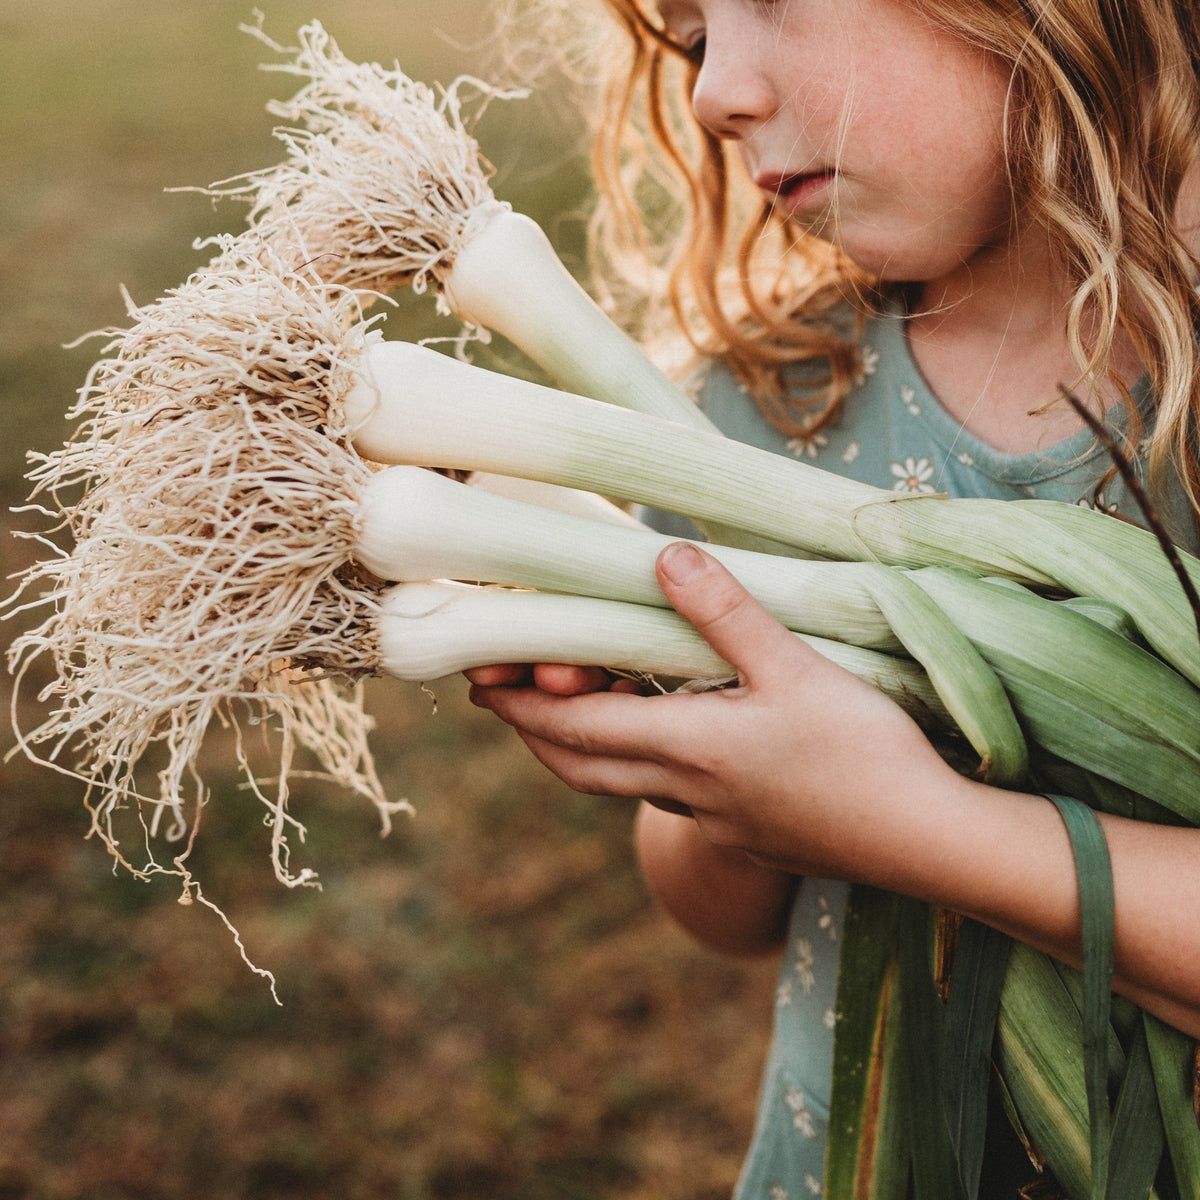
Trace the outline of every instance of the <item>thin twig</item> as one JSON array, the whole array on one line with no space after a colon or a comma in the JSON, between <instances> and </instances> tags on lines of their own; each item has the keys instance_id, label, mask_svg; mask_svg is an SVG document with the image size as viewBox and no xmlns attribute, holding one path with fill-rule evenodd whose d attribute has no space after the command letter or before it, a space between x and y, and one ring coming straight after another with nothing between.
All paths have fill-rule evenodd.
<instances>
[{"instance_id":1,"label":"thin twig","mask_svg":"<svg viewBox=\"0 0 1200 1200\"><path fill-rule=\"evenodd\" d=\"M1154 509L1128 458L1105 427L1068 388L1061 384L1058 390L1102 444L1134 498L1179 580L1196 620L1198 637L1200 637L1200 596L1180 557L1177 549Z\"/></svg>"}]
</instances>

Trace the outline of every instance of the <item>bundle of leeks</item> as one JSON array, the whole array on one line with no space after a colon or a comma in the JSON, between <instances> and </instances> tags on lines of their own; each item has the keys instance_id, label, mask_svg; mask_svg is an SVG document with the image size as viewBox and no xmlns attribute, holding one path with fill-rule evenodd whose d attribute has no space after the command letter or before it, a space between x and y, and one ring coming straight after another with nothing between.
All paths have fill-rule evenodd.
<instances>
[{"instance_id":1,"label":"bundle of leeks","mask_svg":"<svg viewBox=\"0 0 1200 1200\"><path fill-rule=\"evenodd\" d=\"M982 777L1008 787L1070 777L1097 806L1195 825L1200 793L1200 648L1185 591L1151 535L1071 505L904 499L723 439L570 280L539 233L472 183L452 90L439 97L395 72L347 63L316 25L303 30L294 70L310 81L284 113L306 124L285 133L289 162L239 184L255 200L248 233L220 241L214 263L117 331L82 394L79 434L33 473L73 536L75 546L31 571L26 587L49 581L50 616L11 650L18 671L48 653L57 708L21 745L98 788L97 828L130 796L171 815L169 836L186 837L185 788L204 803L196 753L214 719L237 725L239 705L257 706L281 722L280 783L269 805L276 872L289 884L312 882L288 869L287 771L297 742L316 752L326 773L369 795L389 815L365 749L366 715L330 681L382 672L420 681L485 662L551 659L692 678L726 673L696 633L663 607L651 566L663 539L613 520L587 523L479 494L427 468L496 472L638 502L690 516L732 542L745 533L822 559L717 551L774 613L836 661L888 691L938 736L964 740ZM1086 1072L1063 1066L1077 1043L1044 1013L1056 992L1042 956L981 950L982 970L966 1003L999 1017L998 1060L1015 1116L1072 1196L1100 1195L1108 1172L1104 1119L1092 1052ZM498 328L580 396L501 377L415 347L381 341L359 308L376 291L430 278L465 319ZM949 1164L969 1195L979 1120L959 1122L953 1154L917 1152L921 1137L862 1109L831 1144L831 1167L856 1180L868 1160L882 1195L915 1161ZM891 980L909 978L896 1008L936 1026L910 968L920 923L893 918L909 953L870 970L843 963L839 1061L866 1048L892 1081L898 1059L876 1054ZM1183 1044L1147 1021L1141 1083L1152 1066L1172 1163L1182 1189L1200 1177L1195 1125L1178 1119ZM137 766L157 744L167 751L156 796L141 794ZM445 128L458 157L431 188L429 155ZM399 168L417 155L422 185L406 198ZM364 162L387 178L387 187L360 187ZM1108 1005L1085 1021L1094 1044ZM842 1084L839 1103L853 1113L860 1098ZM524 285L511 289L514 248Z\"/></svg>"},{"instance_id":2,"label":"bundle of leeks","mask_svg":"<svg viewBox=\"0 0 1200 1200\"><path fill-rule=\"evenodd\" d=\"M494 202L452 90L440 104L407 84L399 72L348 64L317 24L305 29L290 69L308 83L278 114L303 126L289 133L289 162L250 181L259 216L283 222L313 250L334 251L342 284L369 290L436 281L442 303L471 323L503 333L567 388L703 429L707 423L595 308L560 266L535 226ZM986 937L991 951L971 992L960 987L952 1011L957 1032L980 995L987 994L971 1045L974 1070L954 1072L946 1107L955 1142L949 1155L944 1135L896 1141L903 1120L887 1120L877 1108L868 1128L859 1101L896 1091L847 1091L846 1079L879 1082L865 1065L881 1044L895 1049L900 1038L880 1039L879 1017L895 971L873 977L843 960L844 1008L864 1014L856 1047L847 1011L839 1015L841 1135L831 1145L827 1195L903 1194L910 1159L925 1159L914 1180L920 1193L939 1197L978 1190L983 1076L1004 985L999 1050L1003 1074L1036 1139L1073 1196L1146 1194L1165 1136L1181 1194L1200 1194L1200 1089L1189 1086L1189 1044L1148 1017L1137 1069L1125 1072L1130 1096L1152 1055L1166 1133L1148 1132L1123 1109L1112 1171L1097 1041L1108 1011L1090 945L1089 1029L1064 1033L1079 1005L1063 1007L1061 986L1050 961L1019 949L1012 959ZM826 477L807 498L822 516L790 536L808 552L921 566L935 564L993 573L1059 596L1130 640L1144 639L1196 684L1195 563L1185 558L1175 569L1188 574L1177 588L1154 541L1077 509L1032 503L997 512L994 505L895 504L881 494L861 501ZM1097 804L1154 819L1138 792L1147 777L1134 771L1132 795L1073 776L1067 781ZM757 536L724 526L728 512L705 509L697 496L694 516L716 540L758 544ZM990 663L1004 679L1012 703L1023 634L1011 625L1017 658L1006 657L1003 635L992 639ZM909 969L904 1010L929 1018L908 1040L929 1045L933 1007L913 1002L922 990ZM349 185L363 162L383 168L389 185L374 193ZM473 197L430 210L417 185L423 174L443 182L437 196ZM416 146L393 135L399 113L423 131ZM583 481L566 468L559 481L620 492L618 480ZM1077 1073L1078 1032L1092 1041L1086 1080ZM1018 700L1026 729L1035 718L1037 687ZM755 533L777 537L769 498ZM925 571L926 588L958 586L964 581ZM1186 714L1179 729L1184 745L1196 745L1195 724ZM1051 704L1037 724L1050 739L1057 712ZM1019 752L991 778L1019 775ZM889 1080L899 1077L895 1059L875 1056ZM827 525L823 495L843 506ZM970 636L985 637L998 626L984 619ZM909 649L922 619L908 612ZM902 606L892 594L889 619L902 623ZM929 1161L956 1164L956 1172L930 1171ZM371 247L371 271L363 273L362 246ZM1026 1049L1041 1045L1043 1057L1031 1064ZM1081 875L1107 868L1080 861ZM862 1164L874 1164L879 1173L867 1180ZM398 204L362 202L379 194ZM1059 1031L1061 1040L1047 1047L1048 1032ZM1141 732L1154 741L1153 717ZM513 277L533 285L511 289ZM1056 774L1043 759L1042 775ZM1142 571L1155 577L1144 589Z\"/></svg>"}]
</instances>

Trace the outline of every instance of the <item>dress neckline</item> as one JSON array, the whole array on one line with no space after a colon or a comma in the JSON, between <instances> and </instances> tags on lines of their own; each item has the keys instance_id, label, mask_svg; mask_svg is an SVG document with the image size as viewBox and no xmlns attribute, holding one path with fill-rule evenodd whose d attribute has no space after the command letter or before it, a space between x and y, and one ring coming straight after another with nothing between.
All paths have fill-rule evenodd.
<instances>
[{"instance_id":1,"label":"dress neckline","mask_svg":"<svg viewBox=\"0 0 1200 1200\"><path fill-rule=\"evenodd\" d=\"M1057 442L1035 450L1018 453L1002 451L963 427L959 420L949 413L929 386L913 356L906 334L906 314L898 307L874 317L865 332L864 343L897 368L892 378L893 385L904 390L904 400L911 413L915 405L928 431L949 458L968 458L973 466L1000 484L1031 486L1053 479L1107 452L1089 429L1082 429ZM1131 389L1139 411L1148 416L1152 405L1149 380L1145 374ZM1119 443L1128 425L1124 407L1117 403L1108 412L1109 426Z\"/></svg>"}]
</instances>

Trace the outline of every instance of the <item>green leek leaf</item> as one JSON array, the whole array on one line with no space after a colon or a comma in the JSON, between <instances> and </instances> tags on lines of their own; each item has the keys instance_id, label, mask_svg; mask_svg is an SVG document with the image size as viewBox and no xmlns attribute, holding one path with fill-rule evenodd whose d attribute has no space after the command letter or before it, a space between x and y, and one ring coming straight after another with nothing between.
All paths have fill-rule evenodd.
<instances>
[{"instance_id":1,"label":"green leek leaf","mask_svg":"<svg viewBox=\"0 0 1200 1200\"><path fill-rule=\"evenodd\" d=\"M887 1019L896 987L895 934L897 899L893 894L858 885L851 890L843 926L834 1033L833 1080L825 1174L825 1200L856 1200L861 1196L903 1197L908 1173L908 1149L898 1142L898 1132L886 1101L897 1093L891 1085L901 1076L887 1050L896 1048L895 1021Z\"/></svg>"},{"instance_id":2,"label":"green leek leaf","mask_svg":"<svg viewBox=\"0 0 1200 1200\"><path fill-rule=\"evenodd\" d=\"M1188 1198L1200 1196L1200 1135L1193 1103L1193 1077L1195 1044L1192 1038L1146 1013L1144 1019L1147 1041L1167 1144L1180 1195Z\"/></svg>"},{"instance_id":3,"label":"green leek leaf","mask_svg":"<svg viewBox=\"0 0 1200 1200\"><path fill-rule=\"evenodd\" d=\"M1107 1190L1110 1133L1112 1121L1107 1092L1107 1063L1114 956L1113 939L1115 909L1111 865L1104 833L1094 812L1080 801L1056 795L1049 795L1066 824L1076 867L1080 900L1083 967L1083 1041L1085 1081L1088 1100L1091 1152L1091 1185L1093 1200L1104 1200Z\"/></svg>"},{"instance_id":4,"label":"green leek leaf","mask_svg":"<svg viewBox=\"0 0 1200 1200\"><path fill-rule=\"evenodd\" d=\"M1145 1027L1140 1020L1135 1028L1127 1059L1125 1073L1114 1112L1106 1200L1146 1200L1154 1184L1165 1142L1163 1123L1159 1109Z\"/></svg>"},{"instance_id":5,"label":"green leek leaf","mask_svg":"<svg viewBox=\"0 0 1200 1200\"><path fill-rule=\"evenodd\" d=\"M964 1191L969 1200L975 1200L979 1187L987 1123L989 1077L991 1073L991 1050L1012 940L995 929L965 918L959 930L945 1021L945 1042L942 1078L942 1101Z\"/></svg>"}]
</instances>

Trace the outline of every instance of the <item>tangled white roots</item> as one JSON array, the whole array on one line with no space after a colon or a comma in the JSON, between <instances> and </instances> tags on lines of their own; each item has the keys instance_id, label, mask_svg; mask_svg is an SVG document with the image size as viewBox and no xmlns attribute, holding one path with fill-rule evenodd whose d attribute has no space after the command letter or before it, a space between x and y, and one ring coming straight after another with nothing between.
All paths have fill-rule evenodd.
<instances>
[{"instance_id":1,"label":"tangled white roots","mask_svg":"<svg viewBox=\"0 0 1200 1200\"><path fill-rule=\"evenodd\" d=\"M49 655L56 676L42 696L55 704L51 717L21 740L27 754L87 781L94 828L132 871L160 870L148 845L151 867L133 867L119 849L112 816L129 801L142 806L147 842L162 827L169 840L187 842L207 796L196 759L212 723L233 731L245 779L270 810L276 874L290 886L312 882L312 872L289 870L287 830L303 831L286 810L289 773L297 745L315 753L322 774L372 799L385 821L399 807L384 800L365 739L369 725L355 681L378 668L373 619L381 584L351 564L358 498L370 470L352 450L340 400L352 385L364 331L354 299L285 269L259 239L224 239L212 264L147 308L128 307L133 326L116 332L81 391L74 437L62 450L36 458L35 493L74 545L30 569L21 594L49 585L29 606L51 604L51 615L12 645L9 664L23 676L33 660ZM269 798L251 767L241 734L247 722L265 726L275 740L278 769ZM174 865L186 882L185 849Z\"/></svg>"},{"instance_id":2,"label":"tangled white roots","mask_svg":"<svg viewBox=\"0 0 1200 1200\"><path fill-rule=\"evenodd\" d=\"M488 181L491 173L464 121L461 91L470 88L486 98L509 95L467 76L438 91L407 77L400 69L350 62L317 21L299 30L300 48L284 49L256 29L250 29L277 52L293 55L293 62L270 67L308 80L292 99L270 104L269 111L291 124L275 132L289 153L282 163L212 187L212 194L244 196L253 204L249 219L265 239L300 248L300 261L327 282L367 295L385 293L409 285L419 292L449 268L472 223L504 206L494 198Z\"/></svg>"}]
</instances>

